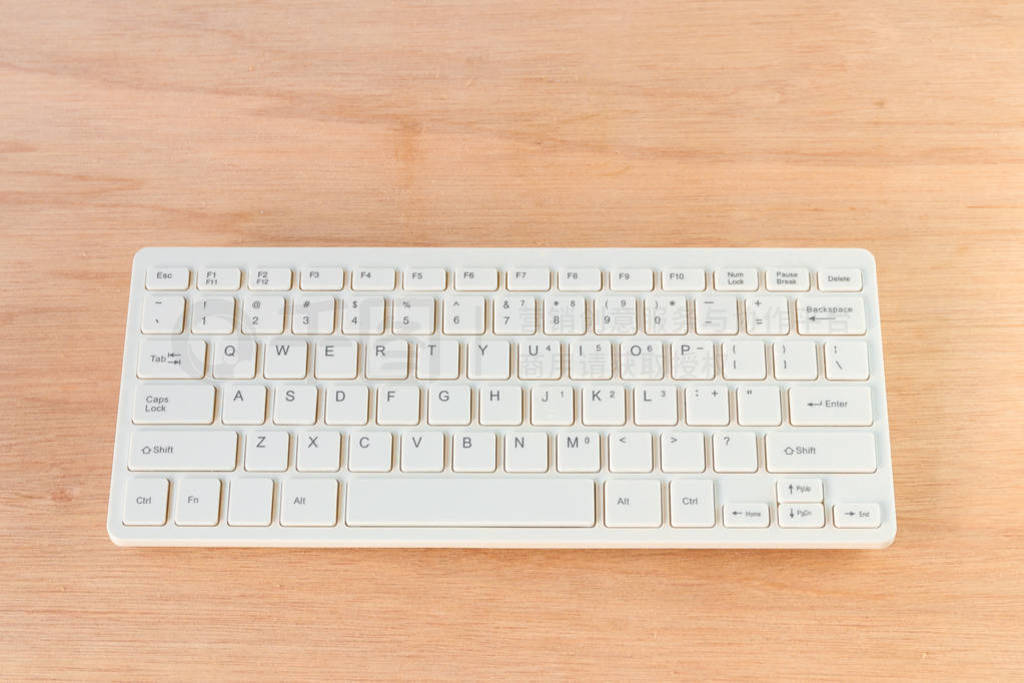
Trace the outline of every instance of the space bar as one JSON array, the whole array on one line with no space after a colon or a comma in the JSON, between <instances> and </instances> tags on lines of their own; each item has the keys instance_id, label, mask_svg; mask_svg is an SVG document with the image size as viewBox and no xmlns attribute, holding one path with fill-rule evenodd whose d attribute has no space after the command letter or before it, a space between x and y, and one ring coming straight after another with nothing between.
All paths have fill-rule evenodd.
<instances>
[{"instance_id":1,"label":"space bar","mask_svg":"<svg viewBox=\"0 0 1024 683\"><path fill-rule=\"evenodd\" d=\"M592 527L595 522L595 486L593 480L579 479L556 480L459 478L409 479L362 478L350 480L346 521L349 526L481 527Z\"/></svg>"}]
</instances>

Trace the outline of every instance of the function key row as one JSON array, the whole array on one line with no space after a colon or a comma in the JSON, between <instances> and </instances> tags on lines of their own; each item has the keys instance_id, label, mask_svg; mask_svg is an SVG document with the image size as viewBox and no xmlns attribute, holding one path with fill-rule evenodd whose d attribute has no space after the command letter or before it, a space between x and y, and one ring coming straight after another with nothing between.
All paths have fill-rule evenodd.
<instances>
[{"instance_id":1,"label":"function key row","mask_svg":"<svg viewBox=\"0 0 1024 683\"><path fill-rule=\"evenodd\" d=\"M701 268L667 268L659 271L649 268L616 268L606 272L599 268L565 268L557 270L555 281L561 291L588 292L609 289L613 291L653 291L658 283L663 291L756 291L762 287L768 291L793 292L810 291L812 283L811 270L801 267L778 267L765 269L762 274L758 268L718 268L709 275ZM298 269L297 287L309 291L340 291L347 285L354 291L392 291L399 288L409 291L445 291L449 286L449 271L441 267L406 268L400 273L391 267L354 267L347 271L341 267L309 267ZM453 288L458 291L497 291L503 277L498 267L454 268ZM508 268L504 275L505 288L510 291L549 291L552 287L551 271L545 267ZM251 291L287 291L296 284L292 269L287 267L259 267L249 271L245 285ZM236 291L242 287L243 271L236 267L196 268L195 283L196 289L210 291ZM817 289L826 292L860 291L863 286L861 270L852 268L819 269L816 279ZM151 267L147 272L146 288L150 290L180 291L188 289L193 279L189 267Z\"/></svg>"}]
</instances>

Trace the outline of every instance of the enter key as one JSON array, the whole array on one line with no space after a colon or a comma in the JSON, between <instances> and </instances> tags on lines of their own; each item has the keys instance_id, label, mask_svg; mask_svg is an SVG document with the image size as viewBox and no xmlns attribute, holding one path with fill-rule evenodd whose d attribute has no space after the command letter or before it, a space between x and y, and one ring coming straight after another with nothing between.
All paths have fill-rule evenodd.
<instances>
[{"instance_id":1,"label":"enter key","mask_svg":"<svg viewBox=\"0 0 1024 683\"><path fill-rule=\"evenodd\" d=\"M869 426L873 423L870 386L839 387L826 385L822 386L794 387L789 390L790 420L794 426Z\"/></svg>"}]
</instances>

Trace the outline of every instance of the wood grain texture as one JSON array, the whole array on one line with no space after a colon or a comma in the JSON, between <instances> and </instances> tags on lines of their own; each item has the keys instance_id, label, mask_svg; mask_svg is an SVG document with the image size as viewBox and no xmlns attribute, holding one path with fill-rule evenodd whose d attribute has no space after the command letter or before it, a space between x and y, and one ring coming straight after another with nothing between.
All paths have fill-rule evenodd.
<instances>
[{"instance_id":1,"label":"wood grain texture","mask_svg":"<svg viewBox=\"0 0 1024 683\"><path fill-rule=\"evenodd\" d=\"M11 0L0 3L0 552L0 678L304 677L805 677L1024 678L1024 506L1024 5L1018 2L695 2L570 4L541 2L96 3ZM879 552L332 550L135 550L113 547L104 528L130 258L143 245L401 245L864 246L878 257L900 532L893 548Z\"/></svg>"}]
</instances>

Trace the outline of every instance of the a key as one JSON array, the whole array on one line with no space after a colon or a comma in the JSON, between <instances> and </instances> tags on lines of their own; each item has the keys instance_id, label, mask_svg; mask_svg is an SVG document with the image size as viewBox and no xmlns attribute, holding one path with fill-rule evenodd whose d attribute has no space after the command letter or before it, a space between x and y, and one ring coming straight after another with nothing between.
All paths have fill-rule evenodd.
<instances>
[{"instance_id":1,"label":"a key","mask_svg":"<svg viewBox=\"0 0 1024 683\"><path fill-rule=\"evenodd\" d=\"M320 379L355 379L358 371L358 342L350 339L339 339L335 341L317 343L315 349L315 376Z\"/></svg>"},{"instance_id":2,"label":"a key","mask_svg":"<svg viewBox=\"0 0 1024 683\"><path fill-rule=\"evenodd\" d=\"M429 297L396 297L392 311L393 319L392 325L395 334L425 335L435 333L435 301Z\"/></svg>"},{"instance_id":3,"label":"a key","mask_svg":"<svg viewBox=\"0 0 1024 683\"><path fill-rule=\"evenodd\" d=\"M661 452L662 470L668 473L703 472L706 467L706 462L704 436L699 432L672 431L663 433L661 439Z\"/></svg>"},{"instance_id":4,"label":"a key","mask_svg":"<svg viewBox=\"0 0 1024 683\"><path fill-rule=\"evenodd\" d=\"M188 288L190 279L190 270L186 267L155 267L147 269L146 284L146 289L151 290L185 290Z\"/></svg>"},{"instance_id":5,"label":"a key","mask_svg":"<svg viewBox=\"0 0 1024 683\"><path fill-rule=\"evenodd\" d=\"M143 339L140 344L137 371L137 377L144 379L198 379L203 377L205 373L206 342L199 340L169 339Z\"/></svg>"},{"instance_id":6,"label":"a key","mask_svg":"<svg viewBox=\"0 0 1024 683\"><path fill-rule=\"evenodd\" d=\"M561 347L558 341L533 341L520 343L518 347L518 373L520 378L526 380L551 379L557 379L561 377L562 370L561 363Z\"/></svg>"},{"instance_id":7,"label":"a key","mask_svg":"<svg viewBox=\"0 0 1024 683\"><path fill-rule=\"evenodd\" d=\"M419 379L456 379L460 372L460 347L459 342L452 340L432 340L427 342L422 342L417 345L417 357L416 374Z\"/></svg>"},{"instance_id":8,"label":"a key","mask_svg":"<svg viewBox=\"0 0 1024 683\"><path fill-rule=\"evenodd\" d=\"M707 426L727 425L730 419L728 388L720 383L698 386L687 386L685 390L685 407L686 423L690 425Z\"/></svg>"},{"instance_id":9,"label":"a key","mask_svg":"<svg viewBox=\"0 0 1024 683\"><path fill-rule=\"evenodd\" d=\"M652 384L636 386L633 391L634 407L634 422L640 426L676 425L678 421L678 411L677 392L674 385L664 385Z\"/></svg>"},{"instance_id":10,"label":"a key","mask_svg":"<svg viewBox=\"0 0 1024 683\"><path fill-rule=\"evenodd\" d=\"M180 334L183 328L185 301L183 296L149 295L144 298L141 325L141 331L145 334Z\"/></svg>"},{"instance_id":11,"label":"a key","mask_svg":"<svg viewBox=\"0 0 1024 683\"><path fill-rule=\"evenodd\" d=\"M653 288L654 277L652 269L646 268L616 268L611 271L610 276L610 286L613 291L629 291L638 292L651 291Z\"/></svg>"},{"instance_id":12,"label":"a key","mask_svg":"<svg viewBox=\"0 0 1024 683\"><path fill-rule=\"evenodd\" d=\"M776 267L766 269L765 277L766 289L770 291L808 291L810 282L808 268L798 267Z\"/></svg>"},{"instance_id":13,"label":"a key","mask_svg":"<svg viewBox=\"0 0 1024 683\"><path fill-rule=\"evenodd\" d=\"M798 503L823 502L823 488L821 479L779 479L776 484L778 503Z\"/></svg>"},{"instance_id":14,"label":"a key","mask_svg":"<svg viewBox=\"0 0 1024 683\"><path fill-rule=\"evenodd\" d=\"M780 527L789 528L820 528L824 526L824 506L820 503L790 503L778 505L778 521Z\"/></svg>"},{"instance_id":15,"label":"a key","mask_svg":"<svg viewBox=\"0 0 1024 683\"><path fill-rule=\"evenodd\" d=\"M273 419L275 424L288 425L310 425L316 423L318 396L317 386L312 385L290 384L282 384L275 387L274 398L274 408Z\"/></svg>"},{"instance_id":16,"label":"a key","mask_svg":"<svg viewBox=\"0 0 1024 683\"><path fill-rule=\"evenodd\" d=\"M510 375L510 363L511 345L507 341L491 339L482 339L478 341L473 341L467 344L468 366L467 372L469 379L484 379L489 380L508 379Z\"/></svg>"},{"instance_id":17,"label":"a key","mask_svg":"<svg viewBox=\"0 0 1024 683\"><path fill-rule=\"evenodd\" d=\"M533 335L537 332L536 317L536 299L528 296L507 296L496 298L494 306L494 333L505 335Z\"/></svg>"},{"instance_id":18,"label":"a key","mask_svg":"<svg viewBox=\"0 0 1024 683\"><path fill-rule=\"evenodd\" d=\"M709 342L676 342L670 345L672 378L677 380L692 379L713 379L715 375L715 361L713 344Z\"/></svg>"},{"instance_id":19,"label":"a key","mask_svg":"<svg viewBox=\"0 0 1024 683\"><path fill-rule=\"evenodd\" d=\"M229 488L227 521L230 526L252 526L265 527L270 525L272 518L272 509L274 486L274 480L267 478L240 478L232 481Z\"/></svg>"},{"instance_id":20,"label":"a key","mask_svg":"<svg viewBox=\"0 0 1024 683\"><path fill-rule=\"evenodd\" d=\"M597 291L601 289L602 277L600 269L596 268L569 268L560 270L558 276L558 289L565 291Z\"/></svg>"},{"instance_id":21,"label":"a key","mask_svg":"<svg viewBox=\"0 0 1024 683\"><path fill-rule=\"evenodd\" d=\"M246 434L244 466L247 471L260 472L282 472L288 469L290 442L289 433L284 431L254 431Z\"/></svg>"},{"instance_id":22,"label":"a key","mask_svg":"<svg viewBox=\"0 0 1024 683\"><path fill-rule=\"evenodd\" d=\"M335 472L340 469L341 459L341 434L336 431L311 431L297 433L295 450L296 456L296 469L301 472Z\"/></svg>"},{"instance_id":23,"label":"a key","mask_svg":"<svg viewBox=\"0 0 1024 683\"><path fill-rule=\"evenodd\" d=\"M564 385L540 385L531 390L531 424L542 426L564 426L571 425L574 420L574 393L571 387Z\"/></svg>"},{"instance_id":24,"label":"a key","mask_svg":"<svg viewBox=\"0 0 1024 683\"><path fill-rule=\"evenodd\" d=\"M677 296L664 296L660 297L650 297L645 300L645 330L647 334L664 335L678 335L685 334L687 330L687 309L685 297Z\"/></svg>"},{"instance_id":25,"label":"a key","mask_svg":"<svg viewBox=\"0 0 1024 683\"><path fill-rule=\"evenodd\" d=\"M713 455L714 469L718 472L734 473L739 472L754 472L758 470L756 436L751 432L724 432L713 435Z\"/></svg>"},{"instance_id":26,"label":"a key","mask_svg":"<svg viewBox=\"0 0 1024 683\"><path fill-rule=\"evenodd\" d=\"M610 480L605 483L605 524L609 527L660 527L662 523L661 482L657 480L631 479Z\"/></svg>"},{"instance_id":27,"label":"a key","mask_svg":"<svg viewBox=\"0 0 1024 683\"><path fill-rule=\"evenodd\" d=\"M249 271L248 286L249 290L258 291L262 290L269 291L281 291L290 289L292 281L292 273L290 268L280 267L258 267Z\"/></svg>"},{"instance_id":28,"label":"a key","mask_svg":"<svg viewBox=\"0 0 1024 683\"><path fill-rule=\"evenodd\" d=\"M367 343L365 366L365 375L367 379L405 379L408 375L408 364L409 358L408 341L395 339L374 340Z\"/></svg>"},{"instance_id":29,"label":"a key","mask_svg":"<svg viewBox=\"0 0 1024 683\"><path fill-rule=\"evenodd\" d=\"M389 472L392 467L392 451L393 447L392 436L389 432L369 431L354 431L349 433L348 442L348 469L353 472Z\"/></svg>"},{"instance_id":30,"label":"a key","mask_svg":"<svg viewBox=\"0 0 1024 683\"><path fill-rule=\"evenodd\" d=\"M361 478L352 480L348 487L349 495L346 520L349 526L532 527L592 527L595 523L595 490L593 480L569 478L564 479L462 478Z\"/></svg>"},{"instance_id":31,"label":"a key","mask_svg":"<svg viewBox=\"0 0 1024 683\"><path fill-rule=\"evenodd\" d=\"M403 274L403 286L405 290L412 291L441 291L445 289L447 285L447 273L444 268L416 267L406 268Z\"/></svg>"},{"instance_id":32,"label":"a key","mask_svg":"<svg viewBox=\"0 0 1024 683\"><path fill-rule=\"evenodd\" d=\"M561 432L557 438L556 454L558 471L570 473L595 472L599 471L601 467L601 454L600 435L595 432Z\"/></svg>"},{"instance_id":33,"label":"a key","mask_svg":"<svg viewBox=\"0 0 1024 683\"><path fill-rule=\"evenodd\" d=\"M467 385L431 385L428 390L428 402L427 419L429 425L469 425L471 417L471 388Z\"/></svg>"},{"instance_id":34,"label":"a key","mask_svg":"<svg viewBox=\"0 0 1024 683\"><path fill-rule=\"evenodd\" d=\"M323 335L333 333L335 324L335 298L329 295L298 295L293 299L292 322L292 331L296 334Z\"/></svg>"},{"instance_id":35,"label":"a key","mask_svg":"<svg viewBox=\"0 0 1024 683\"><path fill-rule=\"evenodd\" d=\"M451 296L444 299L444 309L443 332L450 335L471 335L484 334L486 327L486 308L485 299L480 296Z\"/></svg>"},{"instance_id":36,"label":"a key","mask_svg":"<svg viewBox=\"0 0 1024 683\"><path fill-rule=\"evenodd\" d=\"M697 335L733 335L738 333L738 317L737 300L735 296L723 295L706 295L695 298L695 322Z\"/></svg>"},{"instance_id":37,"label":"a key","mask_svg":"<svg viewBox=\"0 0 1024 683\"><path fill-rule=\"evenodd\" d=\"M611 296L609 297L598 297L595 301L595 333L601 335L633 335L637 333L637 305L635 297ZM582 332L572 332L576 334L582 334Z\"/></svg>"},{"instance_id":38,"label":"a key","mask_svg":"<svg viewBox=\"0 0 1024 683\"><path fill-rule=\"evenodd\" d=\"M196 334L231 334L234 330L235 304L234 296L207 296L197 298L193 301L192 312L192 332Z\"/></svg>"},{"instance_id":39,"label":"a key","mask_svg":"<svg viewBox=\"0 0 1024 683\"><path fill-rule=\"evenodd\" d=\"M305 526L328 527L337 525L338 491L339 485L337 480L328 478L289 478L282 481L280 522L282 526Z\"/></svg>"},{"instance_id":40,"label":"a key","mask_svg":"<svg viewBox=\"0 0 1024 683\"><path fill-rule=\"evenodd\" d=\"M608 380L612 378L612 358L611 349L613 344L609 341L594 341L587 340L569 343L569 377L578 380Z\"/></svg>"},{"instance_id":41,"label":"a key","mask_svg":"<svg viewBox=\"0 0 1024 683\"><path fill-rule=\"evenodd\" d=\"M351 286L354 291L365 291L369 290L378 291L390 291L395 289L395 271L393 268L381 267L356 267L352 269L351 280Z\"/></svg>"},{"instance_id":42,"label":"a key","mask_svg":"<svg viewBox=\"0 0 1024 683\"><path fill-rule=\"evenodd\" d=\"M495 436L493 433L475 432L456 432L453 436L453 457L452 470L458 472L493 472L496 468Z\"/></svg>"},{"instance_id":43,"label":"a key","mask_svg":"<svg viewBox=\"0 0 1024 683\"><path fill-rule=\"evenodd\" d=\"M785 296L753 296L745 300L746 325L747 333L753 335L787 335L790 331L789 302Z\"/></svg>"},{"instance_id":44,"label":"a key","mask_svg":"<svg viewBox=\"0 0 1024 683\"><path fill-rule=\"evenodd\" d=\"M506 270L506 286L509 291L548 291L551 285L549 268L544 267L513 267Z\"/></svg>"},{"instance_id":45,"label":"a key","mask_svg":"<svg viewBox=\"0 0 1024 683\"><path fill-rule=\"evenodd\" d=\"M245 384L226 384L221 392L222 400L221 418L225 425L259 425L264 423L266 418L267 388L261 385Z\"/></svg>"},{"instance_id":46,"label":"a key","mask_svg":"<svg viewBox=\"0 0 1024 683\"><path fill-rule=\"evenodd\" d=\"M368 335L373 334L382 334L384 330L385 308L385 300L383 296L351 296L342 301L342 334Z\"/></svg>"},{"instance_id":47,"label":"a key","mask_svg":"<svg viewBox=\"0 0 1024 683\"><path fill-rule=\"evenodd\" d=\"M211 384L154 384L142 383L136 388L132 421L137 424L209 424L213 421L215 390Z\"/></svg>"},{"instance_id":48,"label":"a key","mask_svg":"<svg viewBox=\"0 0 1024 683\"><path fill-rule=\"evenodd\" d=\"M161 526L166 523L167 515L167 506L169 485L166 478L130 478L126 484L123 515L123 524L130 526Z\"/></svg>"},{"instance_id":49,"label":"a key","mask_svg":"<svg viewBox=\"0 0 1024 683\"><path fill-rule=\"evenodd\" d=\"M215 342L212 369L213 377L219 379L251 379L255 377L257 353L257 345L255 341L249 340L225 340Z\"/></svg>"},{"instance_id":50,"label":"a key","mask_svg":"<svg viewBox=\"0 0 1024 683\"><path fill-rule=\"evenodd\" d=\"M242 332L246 334L281 334L284 329L285 303L284 296L248 296L244 299L242 319Z\"/></svg>"},{"instance_id":51,"label":"a key","mask_svg":"<svg viewBox=\"0 0 1024 683\"><path fill-rule=\"evenodd\" d=\"M197 269L197 289L204 290L235 291L239 289L241 281L241 271L236 267L218 267L214 268L201 268Z\"/></svg>"},{"instance_id":52,"label":"a key","mask_svg":"<svg viewBox=\"0 0 1024 683\"><path fill-rule=\"evenodd\" d=\"M384 385L377 388L377 423L381 425L416 425L420 420L420 400L418 387L397 385L390 386Z\"/></svg>"},{"instance_id":53,"label":"a key","mask_svg":"<svg viewBox=\"0 0 1024 683\"><path fill-rule=\"evenodd\" d=\"M836 528L876 528L880 526L881 514L880 505L873 503L841 503L833 506L833 518Z\"/></svg>"},{"instance_id":54,"label":"a key","mask_svg":"<svg viewBox=\"0 0 1024 683\"><path fill-rule=\"evenodd\" d=\"M729 341L722 344L723 375L724 379L741 380L757 380L766 378L765 345L759 341Z\"/></svg>"},{"instance_id":55,"label":"a key","mask_svg":"<svg viewBox=\"0 0 1024 683\"><path fill-rule=\"evenodd\" d=\"M369 403L369 388L362 384L330 384L325 387L325 423L329 425L366 425L368 421Z\"/></svg>"},{"instance_id":56,"label":"a key","mask_svg":"<svg viewBox=\"0 0 1024 683\"><path fill-rule=\"evenodd\" d=\"M444 468L444 434L440 432L407 432L402 435L401 448L401 467L404 472L441 472Z\"/></svg>"},{"instance_id":57,"label":"a key","mask_svg":"<svg viewBox=\"0 0 1024 683\"><path fill-rule=\"evenodd\" d=\"M814 432L802 430L787 432L768 432L765 437L766 468L769 472L788 473L873 473L877 467L874 435L868 431L830 432Z\"/></svg>"},{"instance_id":58,"label":"a key","mask_svg":"<svg viewBox=\"0 0 1024 683\"><path fill-rule=\"evenodd\" d=\"M494 384L480 386L478 391L479 419L481 425L495 425L510 426L522 424L523 419L522 406L522 389L517 386L512 386Z\"/></svg>"},{"instance_id":59,"label":"a key","mask_svg":"<svg viewBox=\"0 0 1024 683\"><path fill-rule=\"evenodd\" d=\"M797 299L797 326L800 335L862 335L866 333L866 315L863 300L859 297L821 296L806 296Z\"/></svg>"},{"instance_id":60,"label":"a key","mask_svg":"<svg viewBox=\"0 0 1024 683\"><path fill-rule=\"evenodd\" d=\"M548 439L547 434L540 432L518 432L514 433L506 433L504 450L505 470L511 473L540 473L548 471Z\"/></svg>"},{"instance_id":61,"label":"a key","mask_svg":"<svg viewBox=\"0 0 1024 683\"><path fill-rule=\"evenodd\" d=\"M269 379L300 379L305 377L307 373L307 362L308 344L303 341L285 341L279 342L275 341L265 345L264 376Z\"/></svg>"},{"instance_id":62,"label":"a key","mask_svg":"<svg viewBox=\"0 0 1024 683\"><path fill-rule=\"evenodd\" d=\"M183 430L169 431L139 431L132 434L127 467L133 471L173 472L178 471L233 471L236 465L237 435L235 431L207 430L201 431Z\"/></svg>"},{"instance_id":63,"label":"a key","mask_svg":"<svg viewBox=\"0 0 1024 683\"><path fill-rule=\"evenodd\" d=\"M715 527L716 515L714 485L713 480L697 479L675 479L670 482L669 490L670 500L670 524L674 527Z\"/></svg>"},{"instance_id":64,"label":"a key","mask_svg":"<svg viewBox=\"0 0 1024 683\"><path fill-rule=\"evenodd\" d=\"M745 426L778 426L782 419L780 390L777 386L769 385L751 385L738 388L736 392L737 402L738 424Z\"/></svg>"},{"instance_id":65,"label":"a key","mask_svg":"<svg viewBox=\"0 0 1024 683\"><path fill-rule=\"evenodd\" d=\"M726 527L755 528L769 527L770 519L768 506L763 503L739 503L728 503L723 506L723 520Z\"/></svg>"},{"instance_id":66,"label":"a key","mask_svg":"<svg viewBox=\"0 0 1024 683\"><path fill-rule=\"evenodd\" d=\"M790 422L796 426L869 426L873 423L871 393L871 389L866 386L846 386L808 385L806 386L792 386L789 391Z\"/></svg>"},{"instance_id":67,"label":"a key","mask_svg":"<svg viewBox=\"0 0 1024 683\"><path fill-rule=\"evenodd\" d=\"M635 338L628 341L624 341L620 344L619 365L621 378L627 380L661 380L664 376L664 353L661 340Z\"/></svg>"},{"instance_id":68,"label":"a key","mask_svg":"<svg viewBox=\"0 0 1024 683\"><path fill-rule=\"evenodd\" d=\"M200 478L189 477L178 480L174 516L176 526L216 526L219 520L221 488L221 480L214 478Z\"/></svg>"},{"instance_id":69,"label":"a key","mask_svg":"<svg viewBox=\"0 0 1024 683\"><path fill-rule=\"evenodd\" d=\"M773 343L774 365L775 377L782 380L815 380L818 376L816 348L814 342L806 341L789 341Z\"/></svg>"},{"instance_id":70,"label":"a key","mask_svg":"<svg viewBox=\"0 0 1024 683\"><path fill-rule=\"evenodd\" d=\"M706 284L704 270L692 268L667 268L662 270L662 288L666 291L704 291Z\"/></svg>"},{"instance_id":71,"label":"a key","mask_svg":"<svg viewBox=\"0 0 1024 683\"><path fill-rule=\"evenodd\" d=\"M867 343L859 341L839 340L824 343L826 377L831 380L867 380L869 376L869 367Z\"/></svg>"},{"instance_id":72,"label":"a key","mask_svg":"<svg viewBox=\"0 0 1024 683\"><path fill-rule=\"evenodd\" d=\"M544 303L544 334L553 335L581 335L585 333L587 328L586 301L582 296L558 296L546 299Z\"/></svg>"},{"instance_id":73,"label":"a key","mask_svg":"<svg viewBox=\"0 0 1024 683\"><path fill-rule=\"evenodd\" d=\"M307 267L300 270L300 288L309 291L337 291L343 288L345 276L345 269L338 267Z\"/></svg>"},{"instance_id":74,"label":"a key","mask_svg":"<svg viewBox=\"0 0 1024 683\"><path fill-rule=\"evenodd\" d=\"M653 471L653 455L652 438L649 432L614 432L609 435L609 469L613 472L644 473Z\"/></svg>"},{"instance_id":75,"label":"a key","mask_svg":"<svg viewBox=\"0 0 1024 683\"><path fill-rule=\"evenodd\" d=\"M463 291L493 291L497 289L498 281L498 273L496 268L484 267L479 268L455 268L455 289Z\"/></svg>"},{"instance_id":76,"label":"a key","mask_svg":"<svg viewBox=\"0 0 1024 683\"><path fill-rule=\"evenodd\" d=\"M626 392L624 388L610 385L600 385L596 388L586 387L581 389L582 407L582 421L584 425L607 426L620 426L625 424L625 396Z\"/></svg>"},{"instance_id":77,"label":"a key","mask_svg":"<svg viewBox=\"0 0 1024 683\"><path fill-rule=\"evenodd\" d=\"M715 270L714 276L715 288L720 291L755 291L758 287L758 272L756 268L720 268Z\"/></svg>"},{"instance_id":78,"label":"a key","mask_svg":"<svg viewBox=\"0 0 1024 683\"><path fill-rule=\"evenodd\" d=\"M859 269L841 268L829 268L820 270L817 277L819 289L824 292L848 292L859 291L863 288L862 278L862 274Z\"/></svg>"}]
</instances>

